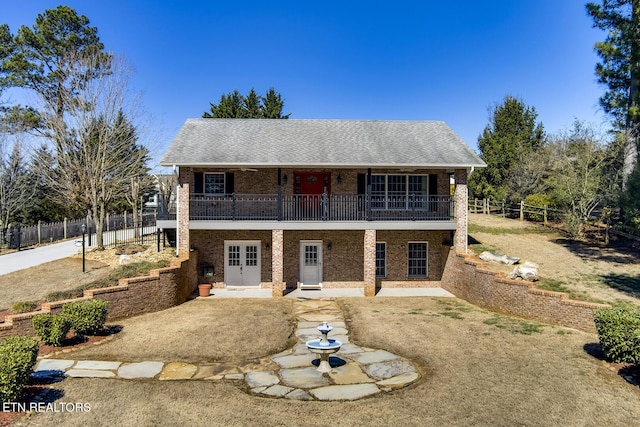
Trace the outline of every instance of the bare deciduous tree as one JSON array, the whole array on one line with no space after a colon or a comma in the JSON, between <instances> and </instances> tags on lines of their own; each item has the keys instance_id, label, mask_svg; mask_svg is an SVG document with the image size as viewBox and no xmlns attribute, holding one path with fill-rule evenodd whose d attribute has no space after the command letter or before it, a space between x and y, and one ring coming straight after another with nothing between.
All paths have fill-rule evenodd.
<instances>
[{"instance_id":1,"label":"bare deciduous tree","mask_svg":"<svg viewBox=\"0 0 640 427\"><path fill-rule=\"evenodd\" d=\"M591 219L594 210L610 197L612 191L611 184L605 177L603 173L611 159L607 154L606 146L601 142L602 138L591 128L583 123L576 121L572 129L558 136L548 146L552 161L552 175L550 179L553 190L554 197L565 211L564 221L572 237L577 238L582 237L585 227Z\"/></svg>"},{"instance_id":2,"label":"bare deciduous tree","mask_svg":"<svg viewBox=\"0 0 640 427\"><path fill-rule=\"evenodd\" d=\"M158 213L164 215L171 211L175 206L175 190L178 184L178 180L176 174L168 174L170 175L160 174L156 175L158 194L158 204L157 209Z\"/></svg>"},{"instance_id":3,"label":"bare deciduous tree","mask_svg":"<svg viewBox=\"0 0 640 427\"><path fill-rule=\"evenodd\" d=\"M140 174L131 178L129 189L128 193L125 194L125 197L132 209L135 232L135 237L139 237L141 225L143 224L143 219L141 215L145 194L149 193L153 187L153 177L147 174L146 168L140 170Z\"/></svg>"},{"instance_id":4,"label":"bare deciduous tree","mask_svg":"<svg viewBox=\"0 0 640 427\"><path fill-rule=\"evenodd\" d=\"M70 107L62 116L58 111L49 111L46 116L47 126L56 135L67 135L55 143L54 164L42 171L49 185L68 203L75 203L87 210L89 215L96 225L96 243L99 249L104 248L102 232L107 208L112 201L130 191L131 179L145 172L148 150L138 145L134 122L139 119L137 97L128 92L128 83L131 73L130 69L121 58L114 58L109 71L89 80L81 81L72 92L75 98L68 100ZM84 53L79 56L77 61L71 62L75 68L71 72L82 75L96 67L96 62L102 61L102 56Z\"/></svg>"}]
</instances>

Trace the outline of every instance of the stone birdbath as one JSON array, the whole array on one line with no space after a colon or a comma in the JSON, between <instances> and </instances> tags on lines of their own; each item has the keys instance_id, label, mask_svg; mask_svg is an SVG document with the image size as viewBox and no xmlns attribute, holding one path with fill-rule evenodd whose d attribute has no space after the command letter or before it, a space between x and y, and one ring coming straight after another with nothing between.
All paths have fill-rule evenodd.
<instances>
[{"instance_id":1,"label":"stone birdbath","mask_svg":"<svg viewBox=\"0 0 640 427\"><path fill-rule=\"evenodd\" d=\"M341 348L342 342L337 340L328 338L328 333L333 329L327 322L323 322L320 326L316 327L322 335L322 338L307 341L306 344L307 348L312 352L320 356L320 362L316 370L324 374L331 372L331 367L329 363L329 355L337 352Z\"/></svg>"}]
</instances>

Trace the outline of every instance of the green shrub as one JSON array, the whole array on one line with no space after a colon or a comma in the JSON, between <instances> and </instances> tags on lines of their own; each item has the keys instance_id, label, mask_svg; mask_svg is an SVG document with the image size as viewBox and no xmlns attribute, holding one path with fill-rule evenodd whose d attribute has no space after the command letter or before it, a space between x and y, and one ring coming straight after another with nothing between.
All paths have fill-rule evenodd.
<instances>
[{"instance_id":1,"label":"green shrub","mask_svg":"<svg viewBox=\"0 0 640 427\"><path fill-rule=\"evenodd\" d=\"M553 203L553 198L549 195L541 193L527 195L524 201L526 205L542 208L546 206L551 206ZM542 213L532 213L528 214L529 219L535 221L543 221L544 217Z\"/></svg>"},{"instance_id":2,"label":"green shrub","mask_svg":"<svg viewBox=\"0 0 640 427\"><path fill-rule=\"evenodd\" d=\"M39 346L37 341L29 337L13 336L0 341L0 401L5 402L13 401L17 399L21 393L24 386L27 382L36 362Z\"/></svg>"},{"instance_id":3,"label":"green shrub","mask_svg":"<svg viewBox=\"0 0 640 427\"><path fill-rule=\"evenodd\" d=\"M597 310L594 314L594 319L601 347L607 358L619 363L623 362L627 363L640 364L640 307L618 306L612 308L608 308Z\"/></svg>"},{"instance_id":4,"label":"green shrub","mask_svg":"<svg viewBox=\"0 0 640 427\"><path fill-rule=\"evenodd\" d=\"M25 313L33 311L38 307L38 303L33 301L21 301L23 302L18 302L13 304L11 307L11 311L14 313Z\"/></svg>"},{"instance_id":5,"label":"green shrub","mask_svg":"<svg viewBox=\"0 0 640 427\"><path fill-rule=\"evenodd\" d=\"M105 300L93 299L94 300L71 302L64 304L61 312L71 320L71 327L78 335L93 335L104 326L106 320L108 303Z\"/></svg>"},{"instance_id":6,"label":"green shrub","mask_svg":"<svg viewBox=\"0 0 640 427\"><path fill-rule=\"evenodd\" d=\"M67 334L70 330L72 325L71 320L63 313L55 315L51 314L39 314L33 317L32 322L35 331L38 337L46 344L56 346L61 346Z\"/></svg>"}]
</instances>

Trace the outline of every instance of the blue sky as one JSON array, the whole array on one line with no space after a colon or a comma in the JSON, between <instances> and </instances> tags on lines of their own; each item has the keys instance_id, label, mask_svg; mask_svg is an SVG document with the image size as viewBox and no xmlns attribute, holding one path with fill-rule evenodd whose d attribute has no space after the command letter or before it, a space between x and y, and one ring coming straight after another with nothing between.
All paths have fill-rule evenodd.
<instances>
[{"instance_id":1,"label":"blue sky","mask_svg":"<svg viewBox=\"0 0 640 427\"><path fill-rule=\"evenodd\" d=\"M246 94L253 86L260 94L272 86L285 97L285 112L297 119L443 120L475 150L478 137L488 122L488 107L502 101L507 93L518 97L538 111L540 119L549 133L565 129L577 118L599 126L607 123L597 103L604 88L596 83L593 69L598 59L592 48L605 34L593 28L582 0L538 0L378 1L234 1L71 0L62 2L88 17L108 50L125 56L136 68L132 88L144 92L143 106L153 117L158 131L155 143L160 156L187 117L198 117L224 93L237 89ZM38 13L57 6L62 1L34 0L28 1L0 0L0 23L8 23L13 33L22 25L32 26Z\"/></svg>"}]
</instances>

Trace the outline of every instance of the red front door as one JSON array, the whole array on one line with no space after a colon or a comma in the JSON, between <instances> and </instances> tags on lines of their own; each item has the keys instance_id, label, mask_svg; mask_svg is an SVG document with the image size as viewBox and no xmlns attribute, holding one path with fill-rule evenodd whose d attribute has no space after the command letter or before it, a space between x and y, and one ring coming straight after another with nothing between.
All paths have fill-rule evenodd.
<instances>
[{"instance_id":1,"label":"red front door","mask_svg":"<svg viewBox=\"0 0 640 427\"><path fill-rule=\"evenodd\" d=\"M301 206L305 211L310 213L315 212L319 212L323 193L330 194L331 172L294 172L294 192L296 195L300 195L300 200Z\"/></svg>"}]
</instances>

